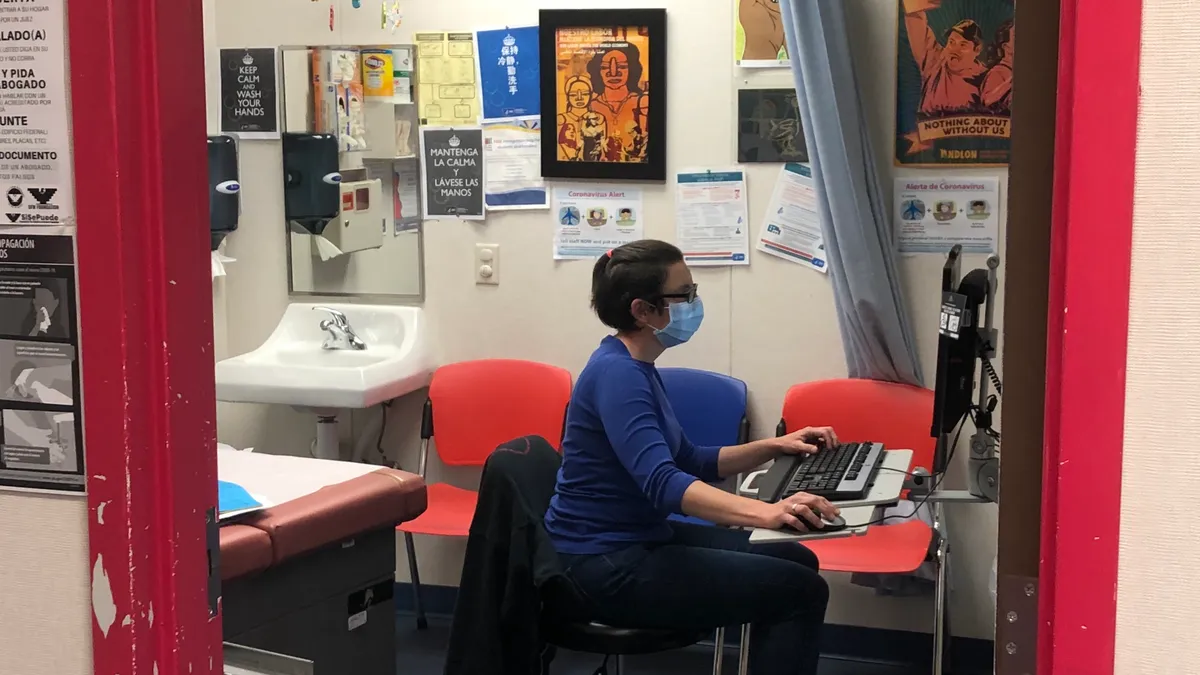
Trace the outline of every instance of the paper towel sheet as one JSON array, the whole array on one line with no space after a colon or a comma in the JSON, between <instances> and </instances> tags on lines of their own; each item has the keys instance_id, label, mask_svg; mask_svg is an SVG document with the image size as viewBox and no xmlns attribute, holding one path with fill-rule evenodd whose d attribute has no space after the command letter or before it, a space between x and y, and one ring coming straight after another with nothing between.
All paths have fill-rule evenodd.
<instances>
[{"instance_id":1,"label":"paper towel sheet","mask_svg":"<svg viewBox=\"0 0 1200 675\"><path fill-rule=\"evenodd\" d=\"M335 244L334 244L324 237L317 235L312 235L313 242L317 252L322 261L326 261L344 254Z\"/></svg>"},{"instance_id":2,"label":"paper towel sheet","mask_svg":"<svg viewBox=\"0 0 1200 675\"><path fill-rule=\"evenodd\" d=\"M311 239L313 249L317 256L323 261L327 261L333 258L344 255L340 248L326 238L320 235L313 234L308 230L291 222L290 227L291 233L303 235L307 238Z\"/></svg>"},{"instance_id":3,"label":"paper towel sheet","mask_svg":"<svg viewBox=\"0 0 1200 675\"><path fill-rule=\"evenodd\" d=\"M235 262L234 258L225 255L218 250L211 253L211 262L212 280L226 275L225 264Z\"/></svg>"}]
</instances>

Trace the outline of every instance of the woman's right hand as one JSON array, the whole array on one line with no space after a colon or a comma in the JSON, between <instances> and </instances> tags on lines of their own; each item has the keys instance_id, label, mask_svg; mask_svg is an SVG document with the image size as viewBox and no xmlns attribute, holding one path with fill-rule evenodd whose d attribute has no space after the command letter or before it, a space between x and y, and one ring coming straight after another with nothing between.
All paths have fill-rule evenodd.
<instances>
[{"instance_id":1,"label":"woman's right hand","mask_svg":"<svg viewBox=\"0 0 1200 675\"><path fill-rule=\"evenodd\" d=\"M824 525L821 516L833 517L841 513L834 505L824 498L801 492L772 504L767 504L763 514L763 522L758 526L768 529L780 529L787 527L800 531L813 531L822 529Z\"/></svg>"}]
</instances>

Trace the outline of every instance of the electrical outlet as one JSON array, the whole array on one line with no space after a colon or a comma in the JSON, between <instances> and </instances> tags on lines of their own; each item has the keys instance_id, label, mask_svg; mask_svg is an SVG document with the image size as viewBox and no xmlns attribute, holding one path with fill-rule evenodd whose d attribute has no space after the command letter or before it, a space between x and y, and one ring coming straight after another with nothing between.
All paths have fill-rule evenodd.
<instances>
[{"instance_id":1,"label":"electrical outlet","mask_svg":"<svg viewBox=\"0 0 1200 675\"><path fill-rule=\"evenodd\" d=\"M475 259L475 279L477 284L488 285L499 285L499 244L477 244Z\"/></svg>"}]
</instances>

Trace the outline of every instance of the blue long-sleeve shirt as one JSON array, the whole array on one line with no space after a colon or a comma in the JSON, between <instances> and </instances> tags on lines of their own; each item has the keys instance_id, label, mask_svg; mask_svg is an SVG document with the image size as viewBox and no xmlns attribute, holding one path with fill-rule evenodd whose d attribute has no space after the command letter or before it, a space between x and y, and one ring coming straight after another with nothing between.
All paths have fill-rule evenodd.
<instances>
[{"instance_id":1,"label":"blue long-sleeve shirt","mask_svg":"<svg viewBox=\"0 0 1200 675\"><path fill-rule=\"evenodd\" d=\"M696 447L686 439L667 399L661 379L654 365L633 359L621 341L611 336L604 339L578 378L570 402L562 448L563 458L555 493L544 521L557 551L569 554L595 554L611 552L635 543L664 541L671 535L666 516L680 512L683 493L696 479L710 482L719 479L718 464L719 447Z\"/></svg>"}]
</instances>

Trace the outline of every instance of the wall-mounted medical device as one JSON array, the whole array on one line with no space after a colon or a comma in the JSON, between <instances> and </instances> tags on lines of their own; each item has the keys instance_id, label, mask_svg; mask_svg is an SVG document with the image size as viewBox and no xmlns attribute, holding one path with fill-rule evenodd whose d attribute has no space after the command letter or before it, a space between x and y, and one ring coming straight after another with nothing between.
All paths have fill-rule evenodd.
<instances>
[{"instance_id":1,"label":"wall-mounted medical device","mask_svg":"<svg viewBox=\"0 0 1200 675\"><path fill-rule=\"evenodd\" d=\"M383 243L383 233L386 226L386 220L384 216L381 183L379 179L349 180L341 184L341 205L338 219L327 226L322 236L343 254L382 247Z\"/></svg>"},{"instance_id":2,"label":"wall-mounted medical device","mask_svg":"<svg viewBox=\"0 0 1200 675\"><path fill-rule=\"evenodd\" d=\"M219 135L207 137L208 176L210 209L210 236L211 250L215 251L226 236L237 229L240 209L237 145L231 136Z\"/></svg>"},{"instance_id":3,"label":"wall-mounted medical device","mask_svg":"<svg viewBox=\"0 0 1200 675\"><path fill-rule=\"evenodd\" d=\"M339 217L342 203L341 176L339 169L339 148L337 138L334 134L294 133L289 132L282 135L283 155L285 216L290 226L297 226L312 234L321 235L329 222Z\"/></svg>"}]
</instances>

